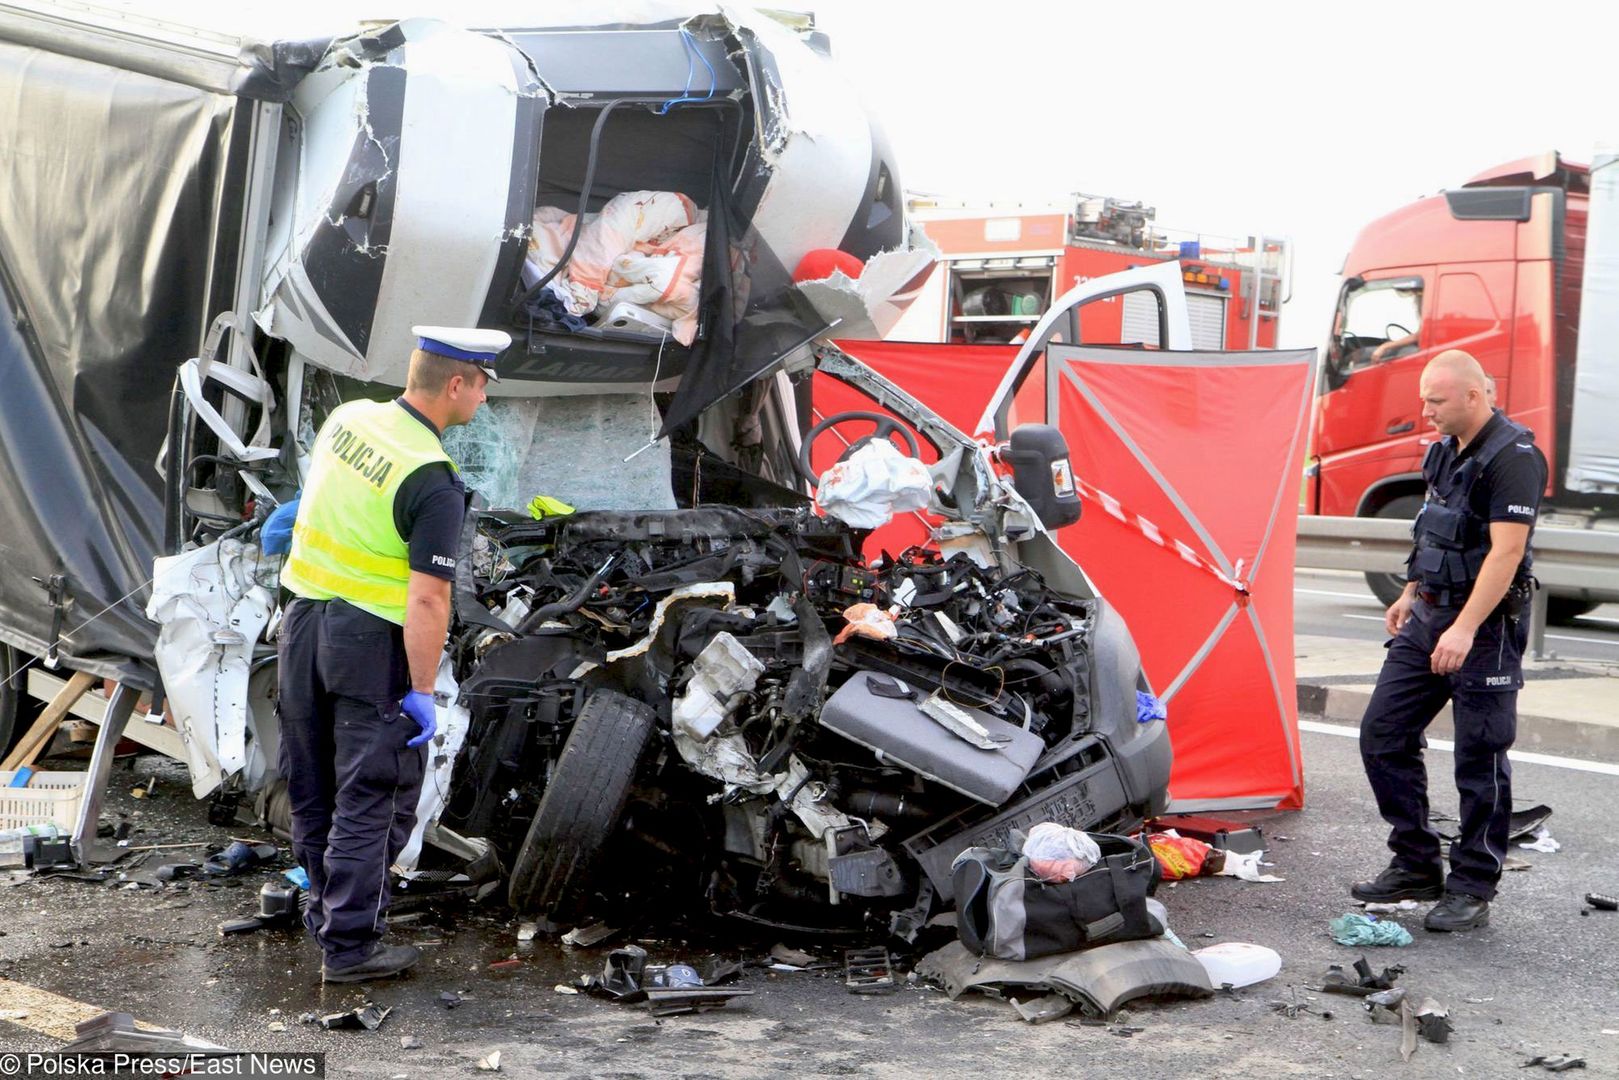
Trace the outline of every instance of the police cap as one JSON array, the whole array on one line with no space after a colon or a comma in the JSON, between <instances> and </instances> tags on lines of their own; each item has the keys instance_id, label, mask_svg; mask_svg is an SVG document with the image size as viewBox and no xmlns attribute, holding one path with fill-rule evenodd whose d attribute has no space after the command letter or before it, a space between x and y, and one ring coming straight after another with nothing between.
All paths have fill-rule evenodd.
<instances>
[{"instance_id":1,"label":"police cap","mask_svg":"<svg viewBox=\"0 0 1619 1080\"><path fill-rule=\"evenodd\" d=\"M426 352L471 363L482 369L491 381L499 381L494 362L511 344L511 336L504 331L473 328L462 328L435 326L413 326L412 331L417 337L417 347Z\"/></svg>"}]
</instances>

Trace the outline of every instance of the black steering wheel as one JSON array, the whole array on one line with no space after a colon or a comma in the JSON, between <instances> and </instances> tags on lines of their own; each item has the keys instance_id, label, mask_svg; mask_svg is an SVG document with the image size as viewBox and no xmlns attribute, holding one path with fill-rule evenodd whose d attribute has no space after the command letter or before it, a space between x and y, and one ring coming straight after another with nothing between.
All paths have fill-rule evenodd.
<instances>
[{"instance_id":1,"label":"black steering wheel","mask_svg":"<svg viewBox=\"0 0 1619 1080\"><path fill-rule=\"evenodd\" d=\"M796 464L802 476L813 485L818 485L819 477L813 470L811 463L811 449L816 439L828 430L841 423L858 420L872 422L875 426L875 431L852 442L838 458L839 462L846 460L852 453L875 439L886 439L896 433L900 435L911 457L920 458L919 444L913 432L886 414L862 411L846 411L828 415L806 432L802 439Z\"/></svg>"}]
</instances>

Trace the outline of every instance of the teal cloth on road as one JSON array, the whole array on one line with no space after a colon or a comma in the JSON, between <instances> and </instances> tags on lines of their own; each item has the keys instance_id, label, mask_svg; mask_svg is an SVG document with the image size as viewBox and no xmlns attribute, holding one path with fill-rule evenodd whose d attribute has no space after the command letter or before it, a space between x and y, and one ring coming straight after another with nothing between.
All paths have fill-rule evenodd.
<instances>
[{"instance_id":1,"label":"teal cloth on road","mask_svg":"<svg viewBox=\"0 0 1619 1080\"><path fill-rule=\"evenodd\" d=\"M1334 939L1340 944L1359 947L1366 946L1409 946L1413 940L1410 933L1398 923L1380 920L1370 915L1349 913L1332 920L1331 929Z\"/></svg>"}]
</instances>

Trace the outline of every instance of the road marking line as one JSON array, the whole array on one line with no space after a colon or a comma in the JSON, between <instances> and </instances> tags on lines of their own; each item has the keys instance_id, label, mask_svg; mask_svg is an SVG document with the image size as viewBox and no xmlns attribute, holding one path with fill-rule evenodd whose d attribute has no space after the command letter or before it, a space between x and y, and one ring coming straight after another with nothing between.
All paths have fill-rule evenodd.
<instances>
[{"instance_id":1,"label":"road marking line","mask_svg":"<svg viewBox=\"0 0 1619 1080\"><path fill-rule=\"evenodd\" d=\"M1604 645L1617 644L1612 638L1592 638L1548 633L1544 635L1548 640L1553 640ZM1339 612L1340 616L1345 618L1365 621L1384 622L1386 617L1379 615L1371 615L1343 612Z\"/></svg>"},{"instance_id":2,"label":"road marking line","mask_svg":"<svg viewBox=\"0 0 1619 1080\"><path fill-rule=\"evenodd\" d=\"M1368 593L1355 594L1295 587L1294 592L1298 594L1327 597L1342 598L1367 602L1377 602L1375 597Z\"/></svg>"},{"instance_id":3,"label":"road marking line","mask_svg":"<svg viewBox=\"0 0 1619 1080\"><path fill-rule=\"evenodd\" d=\"M1619 776L1619 765L1524 751L1513 750L1508 753L1510 761L1554 767L1613 776ZM1301 731L1359 739L1359 728L1307 720L1299 720L1299 727ZM1454 741L1429 737L1428 748L1454 753Z\"/></svg>"},{"instance_id":4,"label":"road marking line","mask_svg":"<svg viewBox=\"0 0 1619 1080\"><path fill-rule=\"evenodd\" d=\"M77 1037L76 1024L98 1016L109 1010L0 977L0 1020L67 1043Z\"/></svg>"}]
</instances>

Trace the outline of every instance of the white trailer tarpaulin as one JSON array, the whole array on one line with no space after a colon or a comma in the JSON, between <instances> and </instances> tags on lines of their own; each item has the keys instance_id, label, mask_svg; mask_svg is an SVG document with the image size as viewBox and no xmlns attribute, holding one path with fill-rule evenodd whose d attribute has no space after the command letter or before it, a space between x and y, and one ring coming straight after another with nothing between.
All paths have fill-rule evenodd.
<instances>
[{"instance_id":1,"label":"white trailer tarpaulin","mask_svg":"<svg viewBox=\"0 0 1619 1080\"><path fill-rule=\"evenodd\" d=\"M1594 162L1590 178L1590 200L1573 407L1565 485L1569 490L1588 493L1619 492L1619 426L1613 419L1619 412L1619 155L1603 155Z\"/></svg>"}]
</instances>

